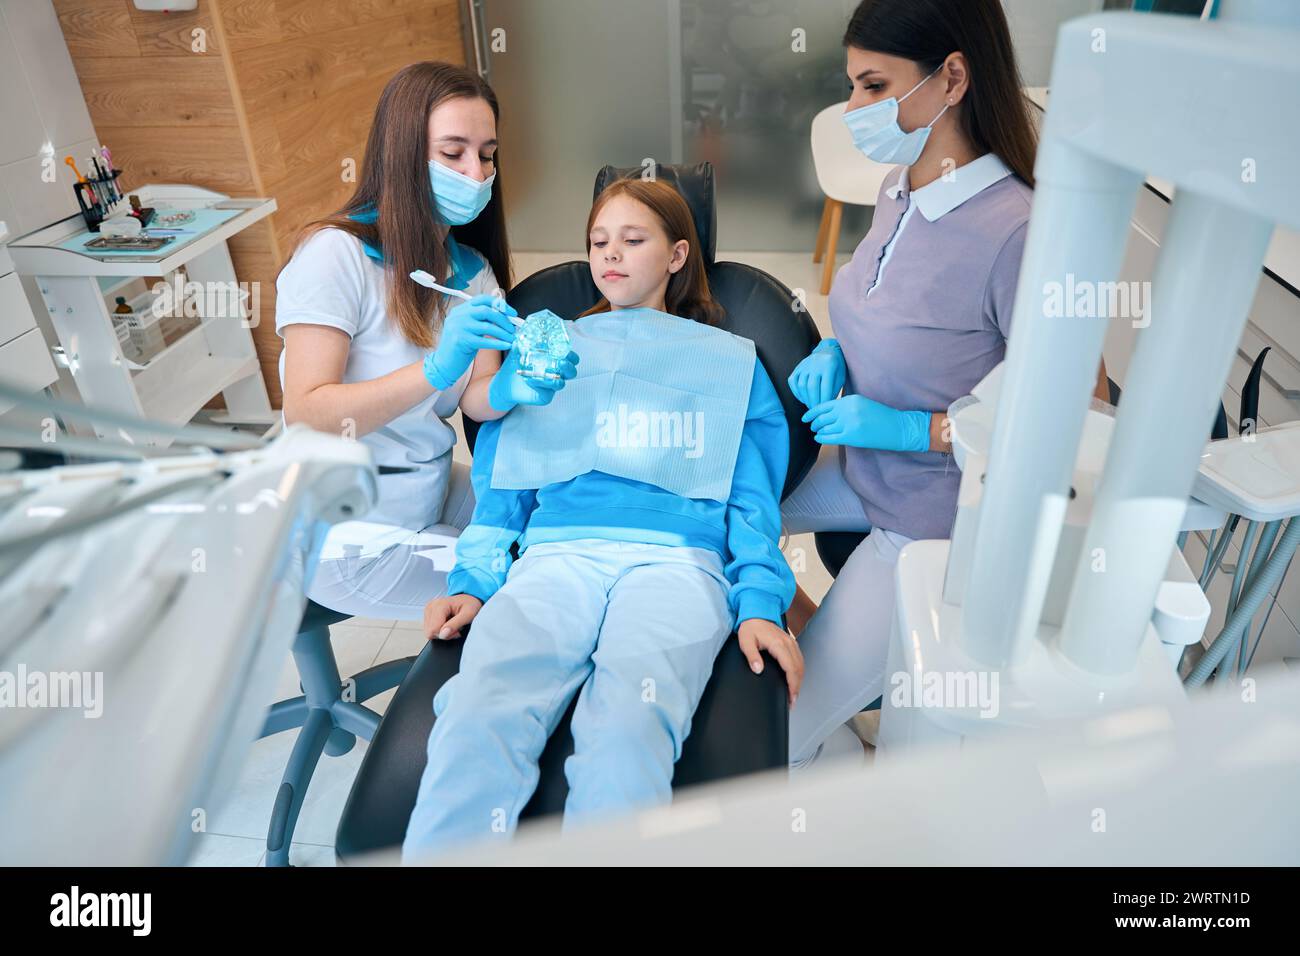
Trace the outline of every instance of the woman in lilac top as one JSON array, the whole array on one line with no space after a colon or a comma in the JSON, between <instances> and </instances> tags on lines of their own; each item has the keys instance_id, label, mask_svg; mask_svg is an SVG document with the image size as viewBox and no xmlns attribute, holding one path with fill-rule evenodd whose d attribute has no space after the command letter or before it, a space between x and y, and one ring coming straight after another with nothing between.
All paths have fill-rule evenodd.
<instances>
[{"instance_id":1,"label":"woman in lilac top","mask_svg":"<svg viewBox=\"0 0 1300 956\"><path fill-rule=\"evenodd\" d=\"M824 341L794 370L789 385L808 410L804 417L824 447L815 468L782 507L786 531L867 530L871 532L847 561L819 609L800 589L787 616L805 654L805 682L790 718L790 763L799 768L846 739L849 750L861 750L843 724L882 694L894 601L894 569L900 548L915 539L948 538L955 517L959 473L944 435L946 410L1003 360L1031 206L1036 137L1021 87L1008 27L999 0L862 0L843 38L853 87L844 118L857 145L874 161L898 164L883 183L869 232L834 280L828 304L835 337ZM1098 397L1107 398L1104 367L1098 378Z\"/></svg>"}]
</instances>

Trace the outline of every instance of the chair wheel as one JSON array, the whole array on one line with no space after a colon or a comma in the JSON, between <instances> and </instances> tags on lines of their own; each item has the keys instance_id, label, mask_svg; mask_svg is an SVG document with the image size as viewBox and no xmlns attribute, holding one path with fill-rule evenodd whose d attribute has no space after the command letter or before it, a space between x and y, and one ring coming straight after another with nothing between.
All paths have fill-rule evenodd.
<instances>
[{"instance_id":1,"label":"chair wheel","mask_svg":"<svg viewBox=\"0 0 1300 956\"><path fill-rule=\"evenodd\" d=\"M330 734L324 747L324 753L330 756L337 757L348 753L356 744L356 735L340 728L335 728Z\"/></svg>"}]
</instances>

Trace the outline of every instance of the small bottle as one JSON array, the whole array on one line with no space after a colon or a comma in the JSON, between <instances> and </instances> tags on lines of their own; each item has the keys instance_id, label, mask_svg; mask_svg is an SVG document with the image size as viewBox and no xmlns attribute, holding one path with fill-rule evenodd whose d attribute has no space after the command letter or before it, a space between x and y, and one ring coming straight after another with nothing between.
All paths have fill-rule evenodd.
<instances>
[{"instance_id":1,"label":"small bottle","mask_svg":"<svg viewBox=\"0 0 1300 956\"><path fill-rule=\"evenodd\" d=\"M116 306L111 315L113 328L120 347L126 357L134 359L137 353L131 338L131 331L130 324L133 311L124 298L119 295L116 299Z\"/></svg>"}]
</instances>

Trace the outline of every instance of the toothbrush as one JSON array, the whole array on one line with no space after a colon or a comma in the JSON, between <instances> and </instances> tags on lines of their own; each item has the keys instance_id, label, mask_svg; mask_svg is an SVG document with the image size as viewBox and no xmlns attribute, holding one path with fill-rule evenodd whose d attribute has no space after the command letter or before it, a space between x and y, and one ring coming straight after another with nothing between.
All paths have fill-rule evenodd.
<instances>
[{"instance_id":1,"label":"toothbrush","mask_svg":"<svg viewBox=\"0 0 1300 956\"><path fill-rule=\"evenodd\" d=\"M474 297L463 291L450 288L437 283L429 273L423 270L414 270L408 276L418 284L436 291L468 301ZM518 326L523 324L523 319L515 316L510 318L513 324Z\"/></svg>"}]
</instances>

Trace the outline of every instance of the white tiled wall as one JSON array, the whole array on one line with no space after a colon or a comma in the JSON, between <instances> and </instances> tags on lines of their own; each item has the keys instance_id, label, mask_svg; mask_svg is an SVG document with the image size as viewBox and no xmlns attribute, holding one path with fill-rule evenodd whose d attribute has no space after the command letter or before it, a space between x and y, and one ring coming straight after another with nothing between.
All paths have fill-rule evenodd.
<instances>
[{"instance_id":1,"label":"white tiled wall","mask_svg":"<svg viewBox=\"0 0 1300 956\"><path fill-rule=\"evenodd\" d=\"M0 0L0 222L6 223L10 240L79 212L71 184L75 177L63 158L71 154L81 168L98 142L75 71L51 0ZM22 282L27 301L48 345L58 341L33 280L24 276ZM59 395L68 399L78 394L68 371L59 368ZM54 173L52 183L48 173L42 176L45 160ZM77 432L78 423L68 423Z\"/></svg>"},{"instance_id":2,"label":"white tiled wall","mask_svg":"<svg viewBox=\"0 0 1300 956\"><path fill-rule=\"evenodd\" d=\"M78 211L71 187L73 175L62 159L71 153L80 165L98 142L51 0L0 0L0 211L0 219L8 222L12 236L21 235ZM54 157L55 182L43 181L41 161L46 156Z\"/></svg>"}]
</instances>

